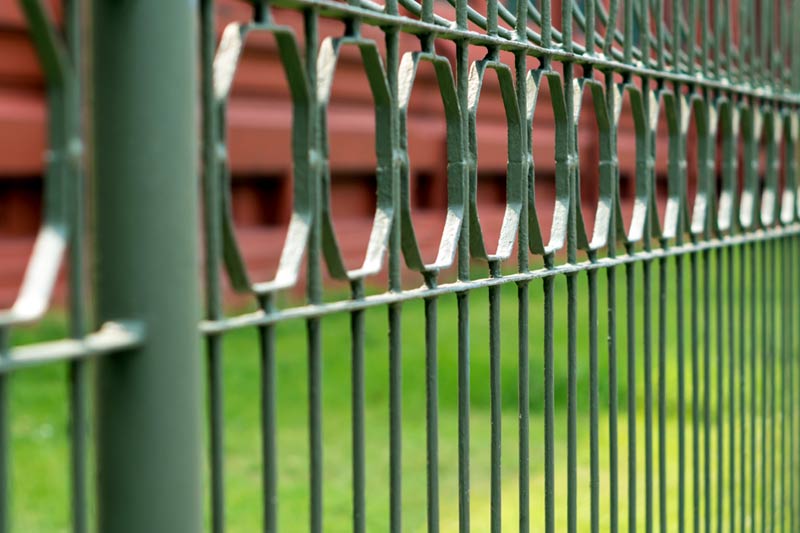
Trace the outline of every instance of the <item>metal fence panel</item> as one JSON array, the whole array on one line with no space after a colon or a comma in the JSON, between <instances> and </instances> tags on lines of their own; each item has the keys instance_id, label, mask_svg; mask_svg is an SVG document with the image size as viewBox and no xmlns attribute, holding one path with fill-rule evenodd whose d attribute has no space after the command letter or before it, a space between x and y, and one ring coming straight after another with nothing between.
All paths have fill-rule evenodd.
<instances>
[{"instance_id":1,"label":"metal fence panel","mask_svg":"<svg viewBox=\"0 0 800 533\"><path fill-rule=\"evenodd\" d=\"M800 206L796 183L800 85L800 38L791 25L800 15L800 1L717 1L485 2L417 0L280 0L252 2L252 18L227 26L217 47L215 3L95 0L89 14L79 0L65 2L62 29L37 0L20 0L47 83L49 127L45 219L16 304L0 314L0 533L11 531L9 375L30 365L68 362L72 530L89 530L88 358L99 357L95 401L97 414L98 524L101 531L196 531L202 529L199 337L205 340L208 423L209 516L206 528L216 533L226 530L224 335L247 327L258 333L263 530L277 531L282 496L279 487L276 327L287 322L306 322L309 523L296 527L316 532L325 530L323 327L332 314L349 314L351 429L351 474L353 531L367 530L368 487L366 393L366 313L386 309L388 376L388 531L403 530L403 408L404 306L424 303L425 411L425 457L427 531L441 530L440 452L439 389L441 299L456 298L456 334L458 401L457 429L458 531L484 529L469 522L476 497L471 490L471 339L480 316L471 316L476 292L488 292L488 375L490 432L489 529L493 530L559 530L558 509L565 509L567 531L578 531L580 509L589 506L591 531L628 529L761 531L798 529L797 344L795 337ZM226 133L228 96L249 35L271 34L289 87L294 182L292 214L275 279L251 279L234 230ZM359 50L375 109L377 199L370 240L359 268L347 269L333 224L327 114L332 80L342 48ZM447 216L435 261L426 264L415 231L409 197L407 107L421 62L433 66L447 129ZM505 216L496 245L484 234L478 211L477 107L486 74L497 76L508 133ZM504 523L502 343L517 345L518 523ZM69 264L71 339L11 348L7 336L19 324L36 321L46 312L59 268ZM535 198L534 114L539 106L551 106L555 139L555 191L549 236ZM578 121L585 95L593 101L599 141L599 192L593 229L582 216ZM629 107L635 142L635 188L630 217L623 217L619 154L620 114ZM196 187L202 185L205 318L197 322ZM234 290L251 295L259 310L230 316L223 307L223 271ZM516 287L516 340L501 312L504 286ZM350 297L329 299L324 270L350 286ZM666 195L657 190L656 152L668 149ZM303 31L276 22L275 10L302 13ZM321 38L320 19L344 21L342 35ZM579 448L589 450L589 487L579 484ZM87 248L95 256L93 292L82 282ZM282 304L279 296L302 282L306 302ZM588 443L580 429L579 402L589 403ZM531 374L531 345L543 354L543 375ZM370 292L369 278L387 271L386 291ZM531 484L532 464L544 463L543 488ZM677 414L677 450L668 446L670 416ZM86 168L91 168L93 205L84 205ZM401 36L418 36L419 48L401 53ZM566 350L560 354L556 342L564 309ZM543 427L531 426L531 405L543 409ZM402 273L413 271L422 287L404 288ZM556 448L558 426L566 423L566 449ZM531 308L532 291L542 291L542 308ZM566 363L566 383L557 382L555 367ZM81 88L90 65L92 98ZM579 376L588 365L588 390L579 389ZM86 101L93 127L89 136L82 109ZM90 334L86 319L95 311L98 330ZM557 412L557 397L566 394L566 413ZM91 28L87 57L81 27ZM457 281L440 279L453 266ZM541 438L541 457L530 445ZM566 499L556 497L565 478ZM201 109L202 136L194 123ZM489 275L472 276L479 264Z\"/></svg>"}]
</instances>

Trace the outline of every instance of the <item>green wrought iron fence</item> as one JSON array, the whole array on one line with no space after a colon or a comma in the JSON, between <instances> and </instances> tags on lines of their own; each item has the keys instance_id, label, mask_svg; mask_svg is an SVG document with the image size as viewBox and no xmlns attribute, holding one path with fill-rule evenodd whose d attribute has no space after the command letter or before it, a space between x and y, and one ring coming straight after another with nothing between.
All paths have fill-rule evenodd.
<instances>
[{"instance_id":1,"label":"green wrought iron fence","mask_svg":"<svg viewBox=\"0 0 800 533\"><path fill-rule=\"evenodd\" d=\"M471 524L470 386L476 378L490 383L490 448L490 530L577 529L580 510L589 507L591 531L620 530L623 506L629 530L797 531L800 511L796 320L800 206L796 194L800 45L792 22L800 17L800 1L516 2L512 4L398 0L280 0L253 3L253 17L227 26L218 48L213 3L96 0L85 13L79 0L65 1L60 30L38 0L20 0L47 82L49 118L45 217L18 300L0 320L0 532L10 531L10 419L7 393L12 373L37 364L68 363L72 530L88 531L95 499L100 531L225 531L224 357L223 336L244 327L258 332L260 415L263 530L277 531L280 508L277 407L276 326L293 320L306 322L309 524L294 523L294 530L322 531L324 524L323 326L330 314L350 314L351 370L351 462L333 466L352 473L352 530L365 531L368 500L366 463L365 358L388 356L388 513L382 529L403 529L403 400L403 306L425 302L425 373L425 427L427 531L440 531L440 466L458 468L458 530L483 530L487 524ZM272 280L251 280L233 231L226 143L226 106L236 66L251 33L274 37L292 101L293 210L277 273ZM358 48L374 102L377 199L370 239L360 268L347 270L336 237L331 210L327 104L341 48ZM419 64L433 65L447 126L447 216L434 263L423 261L411 213L406 115ZM497 243L487 242L478 215L477 104L487 69L497 77L507 122L508 154L505 214ZM458 399L457 458L439 456L439 302L457 300L457 369ZM517 521L502 522L507 482L503 476L501 342L517 345ZM555 199L549 236L542 233L531 146L533 115L539 104L552 107L555 132ZM70 340L9 347L9 330L44 315L62 262L68 264ZM599 142L599 197L591 232L582 215L578 125L584 93L593 99ZM630 221L621 216L617 130L624 96L634 119L636 151L635 195ZM487 354L471 352L470 298L484 288L489 293ZM201 334L205 340L210 519L203 517ZM365 312L386 308L387 354L365 354ZM96 498L87 491L90 358L97 358L94 399ZM234 290L253 295L259 310L232 316L223 311L222 266ZM197 247L198 175L202 176L205 291L200 292ZM667 147L669 165L667 190L660 213L655 168L656 152ZM324 299L323 264L332 278L349 282L350 298ZM302 13L302 32L274 22L276 7ZM516 317L501 317L502 286L516 286ZM281 304L275 297L302 281L306 302ZM320 18L343 20L342 35L320 39ZM387 269L386 291L368 295L366 280ZM566 353L556 353L557 320L566 309ZM579 484L578 450L589 450L589 483ZM489 355L489 375L470 376L471 358ZM530 374L530 347L543 353L543 375ZM588 440L579 429L579 401L589 404ZM415 272L422 287L405 290L400 279L404 269ZM419 48L400 55L402 33L418 36ZM195 113L202 103L202 172L196 168L200 135ZM566 391L556 386L554 367L567 364ZM532 486L531 470L544 463L543 491ZM92 257L93 291L85 290L85 255ZM668 446L668 420L677 415L677 446ZM543 408L543 427L531 426L531 406ZM440 282L439 274L455 263L458 281ZM624 431L618 418L621 389L627 390ZM531 308L531 290L543 289L543 308ZM556 432L565 423L567 449L556 449ZM566 278L566 303L557 300L557 279ZM489 277L472 278L471 265L488 266ZM455 45L452 58L437 52L438 41ZM556 501L557 480L566 478L566 499ZM623 384L618 383L618 354L625 354ZM556 397L566 395L566 412L557 417ZM206 294L206 317L199 321L199 295ZM556 525L557 507L566 507L566 525ZM587 372L589 390L579 390L579 373ZM624 269L624 287L617 287L617 270ZM472 62L470 51L478 49L486 57ZM565 22L554 27L554 5ZM541 325L542 338L532 338L533 325ZM698 153L690 174L689 148ZM551 98L536 102L545 86Z\"/></svg>"}]
</instances>

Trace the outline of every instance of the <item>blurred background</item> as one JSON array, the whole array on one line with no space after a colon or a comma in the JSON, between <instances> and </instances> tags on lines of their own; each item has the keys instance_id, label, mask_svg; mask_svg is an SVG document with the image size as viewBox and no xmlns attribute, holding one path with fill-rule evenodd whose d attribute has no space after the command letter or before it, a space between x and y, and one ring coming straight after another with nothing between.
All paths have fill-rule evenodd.
<instances>
[{"instance_id":1,"label":"blurred background","mask_svg":"<svg viewBox=\"0 0 800 533\"><path fill-rule=\"evenodd\" d=\"M254 279L270 279L276 268L292 206L291 108L287 85L272 36L252 35L237 73L228 112L228 146L232 171L231 197L240 243ZM2 2L0 10L0 174L0 306L10 305L17 291L41 216L43 166L46 135L45 85L17 2ZM348 268L361 264L375 207L375 136L373 104L360 56L355 49L344 47L336 72L328 118L332 180L332 207L339 240ZM446 201L446 124L438 86L431 65L421 64L409 107L408 134L412 207L424 258L434 259L444 221ZM508 130L496 76L490 71L486 76L478 110L478 150L479 212L487 243L496 242L504 209ZM544 233L548 235L554 198L555 146L552 104L546 86L539 96L533 120L532 143L535 166L536 206ZM583 212L591 231L598 191L598 132L589 91L584 94L578 134ZM626 221L635 192L635 136L629 102L624 98L619 129L620 190ZM242 1L224 0L217 2L219 33L229 22L249 20L251 8ZM660 204L666 195L667 153L666 122L662 115L657 151L656 170ZM300 13L274 9L276 21L293 27L302 46L303 25ZM344 28L340 21L320 19L320 37L342 35ZM413 35L401 34L401 52L419 50L419 42ZM436 41L436 51L454 61L455 47L450 41ZM383 49L382 35L366 25L362 31ZM690 190L695 173L694 142L689 143ZM437 13L452 18L452 7L445 2L436 2ZM553 5L554 27L561 27L558 1ZM484 51L471 46L471 61L482 58ZM420 284L420 276L405 272L407 283ZM50 2L57 21L61 18L59 2ZM485 12L484 0L469 3L480 12ZM63 301L64 282L57 291L57 301ZM538 68L538 60L529 58L530 69ZM511 55L500 57L505 63L513 64ZM380 276L373 283L384 284Z\"/></svg>"}]
</instances>

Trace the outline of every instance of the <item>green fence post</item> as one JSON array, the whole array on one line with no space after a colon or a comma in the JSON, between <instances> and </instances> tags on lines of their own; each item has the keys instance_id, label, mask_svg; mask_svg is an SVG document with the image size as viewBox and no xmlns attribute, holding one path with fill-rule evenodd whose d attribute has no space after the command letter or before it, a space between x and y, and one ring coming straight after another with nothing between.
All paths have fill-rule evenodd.
<instances>
[{"instance_id":1,"label":"green fence post","mask_svg":"<svg viewBox=\"0 0 800 533\"><path fill-rule=\"evenodd\" d=\"M122 318L141 319L145 328L144 347L99 361L97 380L97 434L99 530L104 533L196 533L202 529L201 490L201 393L199 340L197 126L198 101L197 78L197 42L195 2L151 0L93 0L93 114L97 313L99 321Z\"/></svg>"}]
</instances>

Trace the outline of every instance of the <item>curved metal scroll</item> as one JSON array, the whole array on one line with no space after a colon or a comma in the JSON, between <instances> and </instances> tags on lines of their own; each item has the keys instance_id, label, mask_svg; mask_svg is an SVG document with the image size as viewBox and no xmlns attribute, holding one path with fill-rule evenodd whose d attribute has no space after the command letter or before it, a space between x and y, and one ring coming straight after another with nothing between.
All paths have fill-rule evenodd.
<instances>
[{"instance_id":1,"label":"curved metal scroll","mask_svg":"<svg viewBox=\"0 0 800 533\"><path fill-rule=\"evenodd\" d=\"M716 102L719 115L719 127L722 143L722 151L721 155L722 163L722 179L716 221L716 230L721 234L732 232L736 223L736 201L738 194L738 141L740 133L740 120L738 108L727 98L722 97Z\"/></svg>"},{"instance_id":2,"label":"curved metal scroll","mask_svg":"<svg viewBox=\"0 0 800 533\"><path fill-rule=\"evenodd\" d=\"M636 184L636 189L632 214L629 227L625 228L620 206L619 187L616 187L616 221L619 235L624 237L625 244L631 245L642 240L644 236L647 220L652 206L651 197L650 155L649 136L652 126L652 119L645 110L655 108L655 102L645 103L645 96L639 88L632 84L623 84L621 88L620 100L623 94L628 94L634 126L636 150L635 180ZM615 129L618 129L621 110L620 106L620 113L615 113ZM652 99L653 94L649 93Z\"/></svg>"},{"instance_id":3,"label":"curved metal scroll","mask_svg":"<svg viewBox=\"0 0 800 533\"><path fill-rule=\"evenodd\" d=\"M80 170L82 151L78 125L70 105L77 82L75 68L71 63L64 43L38 0L22 0L21 4L29 25L31 37L47 82L50 124L45 174L44 222L38 233L18 295L10 309L0 310L0 326L30 322L38 319L45 313L50 303L58 275L64 260L70 237L75 230L70 219L68 203L78 197L77 183Z\"/></svg>"},{"instance_id":4,"label":"curved metal scroll","mask_svg":"<svg viewBox=\"0 0 800 533\"><path fill-rule=\"evenodd\" d=\"M556 196L549 242L545 245L538 216L535 207L535 161L529 167L528 203L529 225L529 246L532 253L543 255L550 255L563 248L566 239L570 204L570 175L568 145L568 136L571 135L563 85L560 74L554 71L541 69L529 72L527 82L528 100L527 119L529 131L532 127L533 118L536 108L538 94L542 83L547 81L554 113L556 145L555 162L556 173L555 180Z\"/></svg>"},{"instance_id":5,"label":"curved metal scroll","mask_svg":"<svg viewBox=\"0 0 800 533\"><path fill-rule=\"evenodd\" d=\"M401 189L401 216L402 250L407 266L414 270L425 273L433 273L446 268L453 264L463 221L467 192L466 182L467 174L467 156L463 153L462 134L462 116L450 63L445 57L426 52L409 52L402 57L399 68L398 79L398 105L399 109L401 162L400 167ZM410 203L410 184L407 133L408 128L407 121L408 106L419 64L424 61L431 63L434 69L445 113L447 130L447 184L448 194L446 219L436 258L433 263L426 264L422 257L413 224Z\"/></svg>"},{"instance_id":6,"label":"curved metal scroll","mask_svg":"<svg viewBox=\"0 0 800 533\"><path fill-rule=\"evenodd\" d=\"M574 195L578 205L576 206L578 247L588 251L595 251L607 246L611 228L613 207L616 200L617 172L616 154L613 149L613 138L615 130L616 119L609 115L609 107L607 103L603 84L596 80L585 78L576 81L580 88L580 97L576 98L575 113L575 124L578 124L578 119L582 110L583 94L587 91L591 94L593 105L593 114L597 126L599 149L599 191L591 240L589 238L581 207L581 194ZM613 102L618 102L618 96L614 96ZM575 145L579 150L579 144L576 138ZM580 172L577 182L580 187ZM616 85L612 88L616 93Z\"/></svg>"},{"instance_id":7,"label":"curved metal scroll","mask_svg":"<svg viewBox=\"0 0 800 533\"><path fill-rule=\"evenodd\" d=\"M322 237L323 251L330 274L333 278L355 280L380 272L387 248L394 214L392 196L392 180L393 174L391 125L392 101L379 50L374 41L356 37L326 38L322 43L317 60L317 101L322 141ZM348 270L345 266L336 235L331 211L329 150L327 122L327 111L337 63L342 46L356 46L360 52L374 102L376 131L375 146L377 161L376 179L377 183L377 204L368 245L362 264L358 269Z\"/></svg>"},{"instance_id":8,"label":"curved metal scroll","mask_svg":"<svg viewBox=\"0 0 800 533\"><path fill-rule=\"evenodd\" d=\"M310 89L298 46L291 28L266 24L246 24L232 23L224 31L214 63L214 91L219 120L217 165L212 171L217 174L216 179L224 180L222 214L223 258L229 278L234 289L241 292L251 291L257 294L262 294L293 286L297 281L310 230L313 214L310 186L312 171L312 158L310 136L311 129ZM230 191L230 168L226 144L226 122L227 103L240 57L244 49L248 35L254 32L265 32L275 36L282 65L285 70L292 102L293 119L292 128L292 148L294 183L294 204L276 275L269 281L251 282L235 236Z\"/></svg>"},{"instance_id":9,"label":"curved metal scroll","mask_svg":"<svg viewBox=\"0 0 800 533\"><path fill-rule=\"evenodd\" d=\"M669 136L669 149L668 186L667 200L661 230L661 237L663 241L680 238L688 224L688 217L686 211L686 187L687 165L686 147L689 124L689 105L685 96L668 91L662 91L662 97L666 114Z\"/></svg>"},{"instance_id":10,"label":"curved metal scroll","mask_svg":"<svg viewBox=\"0 0 800 533\"><path fill-rule=\"evenodd\" d=\"M697 173L697 182L693 208L691 216L690 232L693 238L709 238L711 234L714 202L715 204L716 159L716 151L718 124L718 115L715 103L696 96L692 101L692 107L696 118L695 122L698 142Z\"/></svg>"},{"instance_id":11,"label":"curved metal scroll","mask_svg":"<svg viewBox=\"0 0 800 533\"><path fill-rule=\"evenodd\" d=\"M510 258L517 235L524 197L526 179L523 154L523 129L511 68L497 60L485 59L474 62L470 69L468 84L469 139L470 157L470 190L469 194L470 208L470 252L472 257L493 261L502 261ZM478 151L477 142L477 111L484 77L487 69L495 71L499 83L507 124L507 147L506 206L497 246L493 254L487 251L480 223L477 206Z\"/></svg>"}]
</instances>

